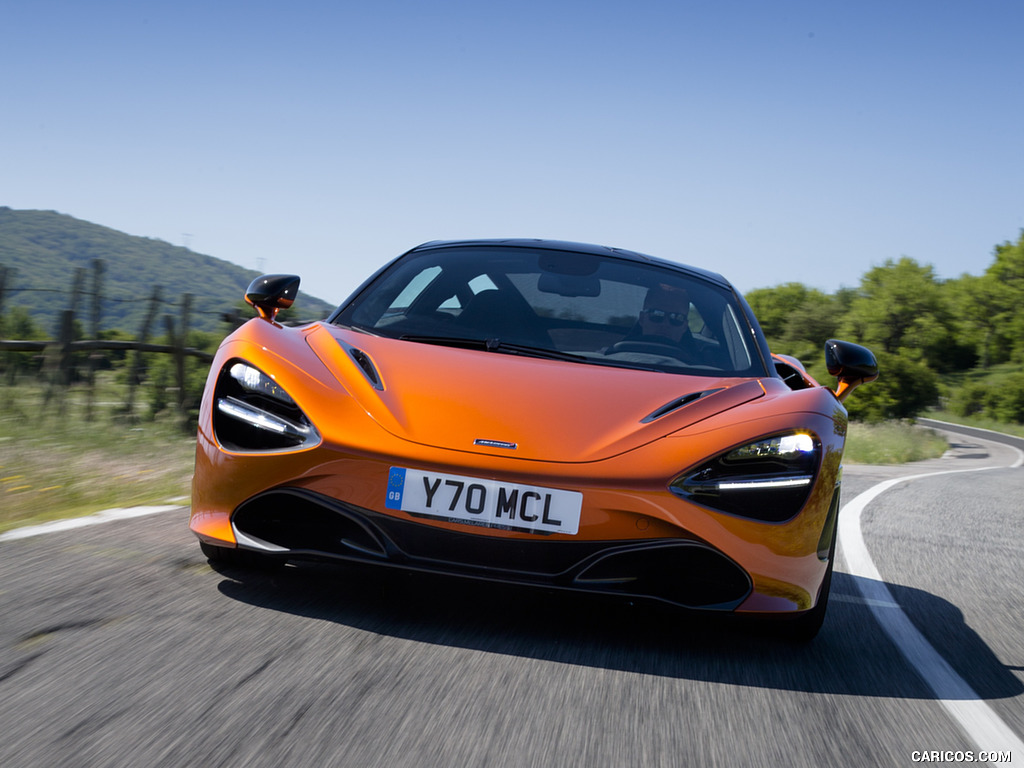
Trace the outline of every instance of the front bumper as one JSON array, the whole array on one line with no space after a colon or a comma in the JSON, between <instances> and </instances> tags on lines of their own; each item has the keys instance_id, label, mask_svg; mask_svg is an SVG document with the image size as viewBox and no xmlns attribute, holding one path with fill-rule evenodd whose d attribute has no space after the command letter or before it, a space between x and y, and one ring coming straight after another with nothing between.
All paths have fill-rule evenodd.
<instances>
[{"instance_id":1,"label":"front bumper","mask_svg":"<svg viewBox=\"0 0 1024 768\"><path fill-rule=\"evenodd\" d=\"M657 600L683 607L733 611L751 592L751 579L735 562L702 541L681 538L599 541L576 541L485 537L399 519L344 503L302 488L286 487L265 492L242 504L231 519L236 540L245 547L280 557L311 557L350 560L467 577Z\"/></svg>"}]
</instances>

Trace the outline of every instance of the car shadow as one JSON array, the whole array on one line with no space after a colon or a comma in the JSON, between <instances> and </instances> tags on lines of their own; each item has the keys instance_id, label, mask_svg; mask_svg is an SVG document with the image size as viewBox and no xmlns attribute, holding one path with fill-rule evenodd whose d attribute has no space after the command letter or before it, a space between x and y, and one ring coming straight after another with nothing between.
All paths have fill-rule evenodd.
<instances>
[{"instance_id":1,"label":"car shadow","mask_svg":"<svg viewBox=\"0 0 1024 768\"><path fill-rule=\"evenodd\" d=\"M837 571L833 576L832 599L824 626L815 641L795 644L743 622L647 603L635 604L621 599L348 564L296 563L275 571L252 571L217 565L220 591L228 597L267 610L323 620L361 630L419 642L620 671L745 686L832 694L934 700L935 695L913 670L876 621L857 588L857 577ZM940 641L928 638L982 700L1014 697L1024 692L1024 685L968 625L958 607L924 591L887 583L895 600L942 629Z\"/></svg>"}]
</instances>

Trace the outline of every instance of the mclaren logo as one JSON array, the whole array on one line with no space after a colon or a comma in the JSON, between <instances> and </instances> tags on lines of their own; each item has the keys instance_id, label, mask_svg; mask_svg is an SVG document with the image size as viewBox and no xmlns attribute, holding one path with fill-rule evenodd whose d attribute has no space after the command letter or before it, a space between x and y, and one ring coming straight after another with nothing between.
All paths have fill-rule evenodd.
<instances>
[{"instance_id":1,"label":"mclaren logo","mask_svg":"<svg viewBox=\"0 0 1024 768\"><path fill-rule=\"evenodd\" d=\"M517 443L504 441L487 439L474 439L474 445L486 447L506 449L509 450L516 450L518 447Z\"/></svg>"}]
</instances>

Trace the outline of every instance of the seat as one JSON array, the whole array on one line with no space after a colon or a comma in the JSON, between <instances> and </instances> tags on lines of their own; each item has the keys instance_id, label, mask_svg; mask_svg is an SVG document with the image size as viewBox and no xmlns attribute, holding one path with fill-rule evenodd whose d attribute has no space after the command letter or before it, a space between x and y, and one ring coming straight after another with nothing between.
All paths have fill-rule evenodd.
<instances>
[{"instance_id":1,"label":"seat","mask_svg":"<svg viewBox=\"0 0 1024 768\"><path fill-rule=\"evenodd\" d=\"M552 349L553 345L540 319L526 301L521 296L510 291L487 289L475 295L459 315L456 322L468 337L487 339L495 338L504 342Z\"/></svg>"}]
</instances>

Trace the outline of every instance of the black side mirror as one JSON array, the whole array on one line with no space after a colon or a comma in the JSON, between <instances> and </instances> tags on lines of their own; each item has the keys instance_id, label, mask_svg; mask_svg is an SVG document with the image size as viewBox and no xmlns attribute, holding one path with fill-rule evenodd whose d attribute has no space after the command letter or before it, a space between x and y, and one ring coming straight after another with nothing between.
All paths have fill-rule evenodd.
<instances>
[{"instance_id":1,"label":"black side mirror","mask_svg":"<svg viewBox=\"0 0 1024 768\"><path fill-rule=\"evenodd\" d=\"M838 385L835 391L836 397L842 402L860 384L875 380L878 376L878 366L874 354L866 347L842 340L830 339L825 344L825 360L828 373L838 378Z\"/></svg>"},{"instance_id":2,"label":"black side mirror","mask_svg":"<svg viewBox=\"0 0 1024 768\"><path fill-rule=\"evenodd\" d=\"M249 286L245 294L246 302L255 307L261 318L273 322L278 311L292 306L297 295L300 282L300 277L293 275L272 274L257 277Z\"/></svg>"}]
</instances>

